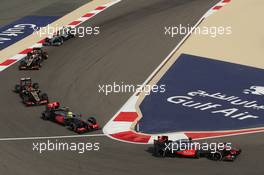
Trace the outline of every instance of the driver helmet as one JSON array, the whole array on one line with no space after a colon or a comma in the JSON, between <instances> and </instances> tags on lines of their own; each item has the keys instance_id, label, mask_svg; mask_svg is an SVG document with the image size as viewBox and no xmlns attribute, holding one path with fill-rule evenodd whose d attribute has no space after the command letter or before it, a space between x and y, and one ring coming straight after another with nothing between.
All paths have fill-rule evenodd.
<instances>
[{"instance_id":1,"label":"driver helmet","mask_svg":"<svg viewBox=\"0 0 264 175\"><path fill-rule=\"evenodd\" d=\"M73 113L72 112L68 112L67 115L68 118L72 118L73 117Z\"/></svg>"}]
</instances>

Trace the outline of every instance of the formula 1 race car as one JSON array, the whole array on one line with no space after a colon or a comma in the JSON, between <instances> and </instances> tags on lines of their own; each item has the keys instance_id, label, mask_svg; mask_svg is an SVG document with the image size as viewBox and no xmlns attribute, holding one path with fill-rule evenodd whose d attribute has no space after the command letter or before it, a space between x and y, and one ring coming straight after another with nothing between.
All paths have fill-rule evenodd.
<instances>
[{"instance_id":1,"label":"formula 1 race car","mask_svg":"<svg viewBox=\"0 0 264 175\"><path fill-rule=\"evenodd\" d=\"M49 102L48 95L45 93L41 93L38 83L34 83L32 84L31 78L21 78L20 80L20 84L15 85L15 92L20 94L20 96L22 99L24 104L28 106L41 105L46 104Z\"/></svg>"},{"instance_id":2,"label":"formula 1 race car","mask_svg":"<svg viewBox=\"0 0 264 175\"><path fill-rule=\"evenodd\" d=\"M42 119L45 120L49 120L60 124L64 126L66 126L71 130L75 132L80 134L86 132L97 130L99 129L99 126L95 118L93 117L89 117L86 121L82 119L81 115L76 114L70 111L69 108L65 107L60 107L60 103L58 102L51 102L53 103L49 103L46 107L46 109L43 113L42 111Z\"/></svg>"},{"instance_id":3,"label":"formula 1 race car","mask_svg":"<svg viewBox=\"0 0 264 175\"><path fill-rule=\"evenodd\" d=\"M22 70L37 70L41 67L41 63L45 60L48 59L48 54L45 52L40 48L32 48L34 49L30 52L28 52L26 57L20 61L19 69Z\"/></svg>"},{"instance_id":4,"label":"formula 1 race car","mask_svg":"<svg viewBox=\"0 0 264 175\"><path fill-rule=\"evenodd\" d=\"M241 149L235 149L233 148L229 150L225 149L221 150L217 150L213 151L209 149L209 150L198 149L194 146L200 143L196 142L193 142L191 138L173 141L168 139L168 136L158 136L158 140L154 140L154 156L159 157L184 157L195 158L206 157L209 159L217 161L219 160L228 161L234 161L241 152Z\"/></svg>"},{"instance_id":5,"label":"formula 1 race car","mask_svg":"<svg viewBox=\"0 0 264 175\"><path fill-rule=\"evenodd\" d=\"M54 37L48 38L50 37L45 38L45 40L43 44L45 46L59 46L63 44L63 42L71 38L75 37L75 34L71 31L74 30L70 27L63 27L62 29L58 31L55 35L52 36Z\"/></svg>"},{"instance_id":6,"label":"formula 1 race car","mask_svg":"<svg viewBox=\"0 0 264 175\"><path fill-rule=\"evenodd\" d=\"M56 36L54 36L50 38L49 37L45 38L43 45L46 46L59 46L63 44L63 38L60 36L54 35Z\"/></svg>"},{"instance_id":7,"label":"formula 1 race car","mask_svg":"<svg viewBox=\"0 0 264 175\"><path fill-rule=\"evenodd\" d=\"M74 28L68 27L64 27L56 34L59 35L60 35L64 41L68 40L75 37L76 35L73 29Z\"/></svg>"}]
</instances>

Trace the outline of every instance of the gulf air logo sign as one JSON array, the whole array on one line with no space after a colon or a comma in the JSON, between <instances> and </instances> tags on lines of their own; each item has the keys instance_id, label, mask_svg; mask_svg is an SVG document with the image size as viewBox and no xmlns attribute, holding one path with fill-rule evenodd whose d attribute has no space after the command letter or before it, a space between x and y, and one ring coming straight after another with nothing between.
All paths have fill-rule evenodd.
<instances>
[{"instance_id":1,"label":"gulf air logo sign","mask_svg":"<svg viewBox=\"0 0 264 175\"><path fill-rule=\"evenodd\" d=\"M264 95L264 87L262 86L252 86L248 89L246 89L242 92L245 94L257 95L262 96Z\"/></svg>"},{"instance_id":2,"label":"gulf air logo sign","mask_svg":"<svg viewBox=\"0 0 264 175\"><path fill-rule=\"evenodd\" d=\"M220 114L224 117L228 117L232 119L243 121L244 120L255 120L261 118L261 116L256 115L250 111L254 110L258 111L260 110L264 110L264 104L259 104L256 100L250 101L246 99L243 99L237 96L228 95L218 92L213 93L209 93L203 90L196 90L198 91L189 92L185 95L181 96L172 96L167 98L167 102L183 107L187 108L191 108L200 111L206 111L210 112L212 116L215 114ZM252 94L261 94L254 88L250 88L251 91L246 91Z\"/></svg>"},{"instance_id":3,"label":"gulf air logo sign","mask_svg":"<svg viewBox=\"0 0 264 175\"><path fill-rule=\"evenodd\" d=\"M31 29L35 30L36 26L35 24L18 24L16 25L12 26L14 27L9 28L4 31L0 32L0 44L4 44L5 41L8 41L12 39L12 37L17 37L19 35L23 34L25 30L30 29Z\"/></svg>"}]
</instances>

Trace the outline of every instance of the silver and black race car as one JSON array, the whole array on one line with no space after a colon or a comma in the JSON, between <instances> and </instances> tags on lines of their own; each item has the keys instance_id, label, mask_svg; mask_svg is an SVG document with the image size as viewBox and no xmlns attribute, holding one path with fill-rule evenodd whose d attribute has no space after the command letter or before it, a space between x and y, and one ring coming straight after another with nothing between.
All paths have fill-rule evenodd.
<instances>
[{"instance_id":1,"label":"silver and black race car","mask_svg":"<svg viewBox=\"0 0 264 175\"><path fill-rule=\"evenodd\" d=\"M75 33L71 27L64 27L55 34L51 37L49 37L45 38L43 45L46 46L59 46L63 44L64 42L65 41L75 37L76 34Z\"/></svg>"}]
</instances>

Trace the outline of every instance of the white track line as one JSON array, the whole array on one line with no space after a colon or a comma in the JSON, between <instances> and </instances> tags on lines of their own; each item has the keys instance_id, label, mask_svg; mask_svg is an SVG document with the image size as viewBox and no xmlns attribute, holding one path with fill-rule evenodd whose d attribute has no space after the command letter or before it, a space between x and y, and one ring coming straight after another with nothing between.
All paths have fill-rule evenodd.
<instances>
[{"instance_id":1,"label":"white track line","mask_svg":"<svg viewBox=\"0 0 264 175\"><path fill-rule=\"evenodd\" d=\"M23 137L11 138L13 137L9 138L0 138L0 141L12 141L27 140L36 140L51 139L56 139L71 138L77 138L92 137L98 137L107 136L104 134L92 134L88 135L76 135L60 136L51 136L35 137Z\"/></svg>"}]
</instances>

